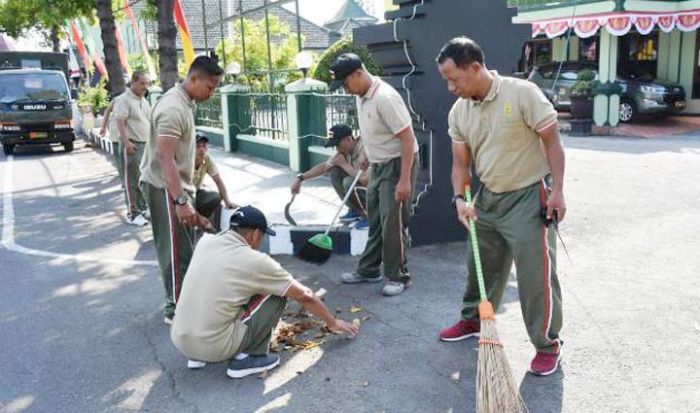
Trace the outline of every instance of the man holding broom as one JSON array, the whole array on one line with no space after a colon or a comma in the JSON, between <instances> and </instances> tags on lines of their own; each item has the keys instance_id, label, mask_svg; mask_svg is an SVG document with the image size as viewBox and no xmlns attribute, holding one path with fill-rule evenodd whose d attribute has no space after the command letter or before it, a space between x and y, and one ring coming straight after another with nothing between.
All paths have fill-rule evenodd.
<instances>
[{"instance_id":1,"label":"man holding broom","mask_svg":"<svg viewBox=\"0 0 700 413\"><path fill-rule=\"evenodd\" d=\"M324 163L319 164L308 170L297 175L291 186L291 193L297 195L300 191L302 182L328 173L334 188L341 200L345 197L356 174L361 168L366 159L365 152L361 137L354 137L352 129L348 124L340 123L332 126L329 131L329 137L324 147L334 146L337 152ZM360 229L366 229L368 225L365 212L365 191L357 191L358 187L366 188L368 180L368 174L365 169L361 175L357 185L346 203L349 209L347 214L340 217L340 221L347 223L357 221L355 228Z\"/></svg>"},{"instance_id":2,"label":"man holding broom","mask_svg":"<svg viewBox=\"0 0 700 413\"><path fill-rule=\"evenodd\" d=\"M559 334L562 324L561 293L556 270L556 234L547 220L563 221L566 210L563 194L563 184L565 156L558 132L557 113L537 86L524 80L500 76L497 72L486 70L482 48L466 36L447 41L436 58L441 77L446 80L449 91L459 97L448 115L449 133L452 140L453 165L452 170L453 200L460 222L469 228L468 220L473 220L476 225L488 299L496 309L504 292L512 265L515 260L521 308L528 333L537 352L529 370L535 375L548 375L554 373L559 365L561 344ZM480 301L474 258L470 253L468 263L469 273L460 322L439 332L442 341L456 341L480 334L480 325L477 307ZM474 195L476 201L472 204L465 203L464 192L470 185L470 170L472 159L482 184Z\"/></svg>"},{"instance_id":3,"label":"man holding broom","mask_svg":"<svg viewBox=\"0 0 700 413\"><path fill-rule=\"evenodd\" d=\"M401 294L412 283L406 264L405 253L409 246L408 223L418 166L418 146L412 127L412 120L405 104L398 92L385 82L369 73L358 56L352 53L345 53L338 57L331 68L334 79L329 87L331 91L343 86L347 92L357 96L358 118L368 160L371 165L370 177L367 189L367 210L369 225L368 241L359 263L357 271L341 274L342 282L350 284L382 281L380 266L384 262L384 273L388 279L381 293L389 297Z\"/></svg>"}]
</instances>

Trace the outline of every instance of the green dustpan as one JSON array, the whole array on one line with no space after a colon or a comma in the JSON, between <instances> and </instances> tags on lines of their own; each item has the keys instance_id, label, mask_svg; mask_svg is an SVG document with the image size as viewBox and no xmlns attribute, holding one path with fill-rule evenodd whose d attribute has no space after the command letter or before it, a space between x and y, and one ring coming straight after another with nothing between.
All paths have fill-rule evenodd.
<instances>
[{"instance_id":1,"label":"green dustpan","mask_svg":"<svg viewBox=\"0 0 700 413\"><path fill-rule=\"evenodd\" d=\"M303 259L310 262L321 263L325 262L330 256L333 249L333 242L329 234L333 224L336 220L358 181L363 171L359 170L356 175L333 219L326 229L324 233L317 234L308 239L304 246L299 251L298 256Z\"/></svg>"}]
</instances>

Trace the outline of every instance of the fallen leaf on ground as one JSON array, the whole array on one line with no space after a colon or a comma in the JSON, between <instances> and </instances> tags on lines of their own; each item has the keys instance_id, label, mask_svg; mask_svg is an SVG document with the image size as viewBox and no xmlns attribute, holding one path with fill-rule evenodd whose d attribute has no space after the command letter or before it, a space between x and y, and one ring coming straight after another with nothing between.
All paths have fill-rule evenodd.
<instances>
[{"instance_id":1,"label":"fallen leaf on ground","mask_svg":"<svg viewBox=\"0 0 700 413\"><path fill-rule=\"evenodd\" d=\"M361 320L363 322L365 322L369 320L370 318L371 320L371 315L366 315L368 316L364 316Z\"/></svg>"},{"instance_id":2,"label":"fallen leaf on ground","mask_svg":"<svg viewBox=\"0 0 700 413\"><path fill-rule=\"evenodd\" d=\"M352 320L352 324L358 327L362 326L361 325L361 320L358 318L356 318Z\"/></svg>"},{"instance_id":3,"label":"fallen leaf on ground","mask_svg":"<svg viewBox=\"0 0 700 413\"><path fill-rule=\"evenodd\" d=\"M458 371L454 373L453 373L450 378L455 383L461 382L460 381L460 372Z\"/></svg>"},{"instance_id":4,"label":"fallen leaf on ground","mask_svg":"<svg viewBox=\"0 0 700 413\"><path fill-rule=\"evenodd\" d=\"M349 310L350 313L352 314L357 313L365 310L362 308L358 306L352 306Z\"/></svg>"}]
</instances>

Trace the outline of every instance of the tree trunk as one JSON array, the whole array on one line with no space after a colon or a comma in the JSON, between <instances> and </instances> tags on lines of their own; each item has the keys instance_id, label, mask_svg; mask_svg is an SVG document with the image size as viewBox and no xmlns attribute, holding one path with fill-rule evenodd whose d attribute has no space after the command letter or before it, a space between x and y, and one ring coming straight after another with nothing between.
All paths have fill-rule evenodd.
<instances>
[{"instance_id":1,"label":"tree trunk","mask_svg":"<svg viewBox=\"0 0 700 413\"><path fill-rule=\"evenodd\" d=\"M161 86L164 92L171 88L178 80L177 53L175 39L176 41L177 31L173 17L173 0L156 0L157 11L158 31L158 44L159 62L161 81Z\"/></svg>"},{"instance_id":2,"label":"tree trunk","mask_svg":"<svg viewBox=\"0 0 700 413\"><path fill-rule=\"evenodd\" d=\"M125 82L118 51L115 31L116 31L114 16L112 10L112 0L96 0L96 7L101 29L101 37L104 47L103 49L105 57L105 65L107 69L109 80L109 92L112 96L124 92L125 88Z\"/></svg>"},{"instance_id":3,"label":"tree trunk","mask_svg":"<svg viewBox=\"0 0 700 413\"><path fill-rule=\"evenodd\" d=\"M59 27L55 26L53 26L52 28L51 26L49 38L52 45L52 50L55 52L60 52L60 44L59 31Z\"/></svg>"}]
</instances>

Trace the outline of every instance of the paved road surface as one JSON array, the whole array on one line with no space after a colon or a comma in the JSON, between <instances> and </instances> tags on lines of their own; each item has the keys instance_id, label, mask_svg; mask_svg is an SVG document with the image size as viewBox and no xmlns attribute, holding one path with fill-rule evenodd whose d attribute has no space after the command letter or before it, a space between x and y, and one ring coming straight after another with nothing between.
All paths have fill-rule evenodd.
<instances>
[{"instance_id":1,"label":"paved road surface","mask_svg":"<svg viewBox=\"0 0 700 413\"><path fill-rule=\"evenodd\" d=\"M114 170L102 155L80 145L73 154L24 152L0 159L3 210L0 270L0 412L273 412L474 412L475 340L449 344L436 341L437 330L456 320L464 281L465 243L411 249L410 268L415 277L414 287L402 296L388 299L379 296L379 286L340 287L337 275L357 262L352 257L334 257L323 267L308 265L288 256L279 258L292 273L315 289L326 289L326 302L347 317L350 305L362 306L370 316L357 340L336 339L310 351L283 354L283 365L267 378L226 379L224 365L211 365L200 371L188 371L170 342L160 311L162 289L154 262L150 229L131 228L123 223L123 202ZM697 412L700 405L700 265L700 183L700 139L641 140L567 138L567 197L569 214L561 229L574 263L559 255L565 310L564 365L556 375L539 379L524 373L533 354L522 324L514 281L509 287L497 321L515 374L531 412ZM450 379L458 371L459 382Z\"/></svg>"}]
</instances>

